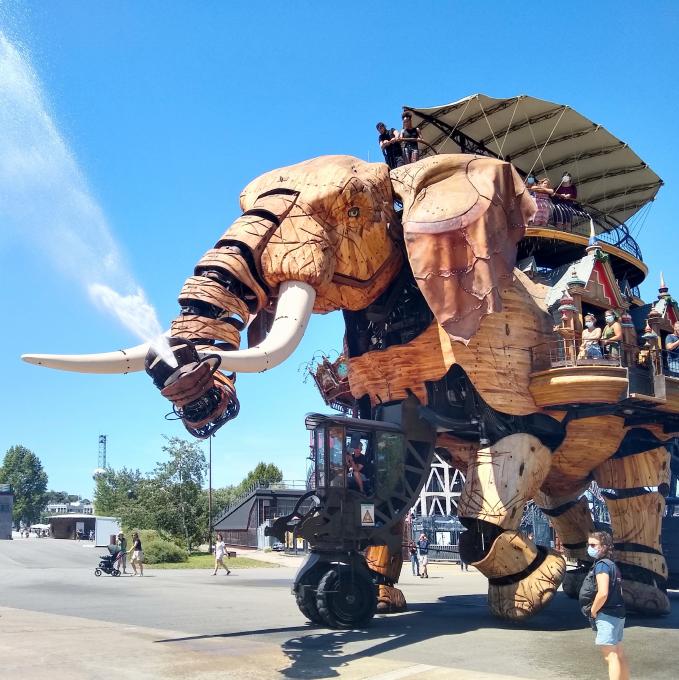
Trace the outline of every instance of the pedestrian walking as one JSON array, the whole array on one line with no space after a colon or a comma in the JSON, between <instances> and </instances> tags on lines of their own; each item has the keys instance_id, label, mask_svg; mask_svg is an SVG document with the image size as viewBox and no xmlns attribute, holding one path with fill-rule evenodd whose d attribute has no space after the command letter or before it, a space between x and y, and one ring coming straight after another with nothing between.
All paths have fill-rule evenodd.
<instances>
[{"instance_id":1,"label":"pedestrian walking","mask_svg":"<svg viewBox=\"0 0 679 680\"><path fill-rule=\"evenodd\" d=\"M127 553L127 541L125 536L123 532L120 532L117 537L116 545L119 551L119 560L122 567L122 573L126 575Z\"/></svg>"},{"instance_id":2,"label":"pedestrian walking","mask_svg":"<svg viewBox=\"0 0 679 680\"><path fill-rule=\"evenodd\" d=\"M143 577L143 550L141 541L138 533L134 532L132 537L133 539L133 547L127 554L132 554L131 564L135 577L138 573L136 568L139 567L139 575Z\"/></svg>"},{"instance_id":3,"label":"pedestrian walking","mask_svg":"<svg viewBox=\"0 0 679 680\"><path fill-rule=\"evenodd\" d=\"M226 574L227 576L231 573L227 566L225 565L223 560L226 553L226 549L222 534L218 532L217 536L217 540L215 546L215 563L213 575L217 575L217 572L220 566L226 570Z\"/></svg>"},{"instance_id":4,"label":"pedestrian walking","mask_svg":"<svg viewBox=\"0 0 679 680\"><path fill-rule=\"evenodd\" d=\"M428 578L428 554L430 542L425 533L421 533L418 543L419 562L421 567L420 578Z\"/></svg>"},{"instance_id":5,"label":"pedestrian walking","mask_svg":"<svg viewBox=\"0 0 679 680\"><path fill-rule=\"evenodd\" d=\"M595 645L599 647L608 666L609 680L629 680L629 667L622 645L623 635L626 613L622 592L622 580L619 568L612 559L613 547L613 537L606 532L595 532L589 535L587 552L594 562L584 581L579 594L579 600L583 613L589 618L591 626L596 633Z\"/></svg>"},{"instance_id":6,"label":"pedestrian walking","mask_svg":"<svg viewBox=\"0 0 679 680\"><path fill-rule=\"evenodd\" d=\"M419 564L417 551L417 547L414 542L415 541L410 541L409 548L409 552L413 575L420 576Z\"/></svg>"}]
</instances>

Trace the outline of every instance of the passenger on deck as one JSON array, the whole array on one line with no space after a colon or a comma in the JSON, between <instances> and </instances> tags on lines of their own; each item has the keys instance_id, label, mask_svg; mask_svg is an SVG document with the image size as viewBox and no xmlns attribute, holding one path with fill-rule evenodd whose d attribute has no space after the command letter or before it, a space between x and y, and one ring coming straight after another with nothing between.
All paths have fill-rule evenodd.
<instances>
[{"instance_id":1,"label":"passenger on deck","mask_svg":"<svg viewBox=\"0 0 679 680\"><path fill-rule=\"evenodd\" d=\"M574 202L577 198L577 189L573 182L570 174L565 172L559 185L554 191L554 204L555 226L562 228L570 228L572 223L575 210L574 206Z\"/></svg>"},{"instance_id":2,"label":"passenger on deck","mask_svg":"<svg viewBox=\"0 0 679 680\"><path fill-rule=\"evenodd\" d=\"M552 204L551 197L554 192L549 181L546 177L538 181L530 174L525 182L529 192L535 200L537 205L537 210L531 224L535 226L545 226L549 223L552 212Z\"/></svg>"},{"instance_id":3,"label":"passenger on deck","mask_svg":"<svg viewBox=\"0 0 679 680\"><path fill-rule=\"evenodd\" d=\"M404 160L405 164L413 163L419 160L419 149L418 142L422 141L421 134L419 128L412 127L412 112L405 110L402 115L403 124L404 126L400 134L402 144Z\"/></svg>"},{"instance_id":4,"label":"passenger on deck","mask_svg":"<svg viewBox=\"0 0 679 680\"><path fill-rule=\"evenodd\" d=\"M596 326L596 317L592 314L585 315L585 327L582 332L582 341L578 355L578 359L598 359L602 358L602 352L600 344L600 340L602 335L602 329Z\"/></svg>"},{"instance_id":5,"label":"passenger on deck","mask_svg":"<svg viewBox=\"0 0 679 680\"><path fill-rule=\"evenodd\" d=\"M604 327L601 335L604 354L607 358L614 359L618 359L620 355L620 343L622 340L622 328L621 324L618 320L618 314L613 310L607 310L605 314L606 325Z\"/></svg>"},{"instance_id":6,"label":"passenger on deck","mask_svg":"<svg viewBox=\"0 0 679 680\"><path fill-rule=\"evenodd\" d=\"M679 376L679 321L673 325L673 333L668 335L665 340L665 347L667 351L667 358L668 368L671 373L676 376Z\"/></svg>"},{"instance_id":7,"label":"passenger on deck","mask_svg":"<svg viewBox=\"0 0 679 680\"><path fill-rule=\"evenodd\" d=\"M376 128L379 134L378 141L382 150L386 164L392 169L402 166L404 164L404 160L400 142L399 134L394 128L388 129L383 122L378 122Z\"/></svg>"},{"instance_id":8,"label":"passenger on deck","mask_svg":"<svg viewBox=\"0 0 679 680\"><path fill-rule=\"evenodd\" d=\"M572 180L571 176L567 171L563 175L561 182L554 192L555 197L562 200L571 202L577 200L577 189Z\"/></svg>"}]
</instances>

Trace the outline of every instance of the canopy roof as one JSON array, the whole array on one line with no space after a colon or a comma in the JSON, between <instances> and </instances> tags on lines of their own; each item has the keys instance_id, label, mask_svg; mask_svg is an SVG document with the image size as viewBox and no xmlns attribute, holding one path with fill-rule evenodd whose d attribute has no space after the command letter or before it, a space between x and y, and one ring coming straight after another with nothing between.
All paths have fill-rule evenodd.
<instances>
[{"instance_id":1,"label":"canopy roof","mask_svg":"<svg viewBox=\"0 0 679 680\"><path fill-rule=\"evenodd\" d=\"M539 177L547 176L554 187L559 186L564 170L570 173L577 188L579 203L598 210L620 222L624 221L653 199L664 182L626 144L615 137L602 126L593 122L567 106L523 95L507 99L495 99L482 94L475 94L448 105L430 108L404 107L415 113L413 123L419 127L423 138L431 147L424 155L435 151L439 153L488 153L512 162L523 173L533 172Z\"/></svg>"}]
</instances>

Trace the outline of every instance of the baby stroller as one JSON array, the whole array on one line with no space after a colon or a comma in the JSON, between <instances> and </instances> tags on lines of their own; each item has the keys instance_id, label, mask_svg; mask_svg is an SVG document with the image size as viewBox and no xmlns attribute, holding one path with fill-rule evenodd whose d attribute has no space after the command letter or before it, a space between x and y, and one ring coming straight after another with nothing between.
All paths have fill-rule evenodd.
<instances>
[{"instance_id":1,"label":"baby stroller","mask_svg":"<svg viewBox=\"0 0 679 680\"><path fill-rule=\"evenodd\" d=\"M102 572L116 577L121 575L121 571L117 568L118 564L118 561L122 551L116 545L109 545L108 547L109 555L101 555L99 565L94 571L95 576L101 576Z\"/></svg>"}]
</instances>

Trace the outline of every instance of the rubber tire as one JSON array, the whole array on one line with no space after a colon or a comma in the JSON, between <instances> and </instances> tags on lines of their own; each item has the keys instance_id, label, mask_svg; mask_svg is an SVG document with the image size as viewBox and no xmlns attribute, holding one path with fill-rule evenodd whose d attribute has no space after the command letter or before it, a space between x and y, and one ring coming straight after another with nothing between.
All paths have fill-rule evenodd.
<instances>
[{"instance_id":1,"label":"rubber tire","mask_svg":"<svg viewBox=\"0 0 679 680\"><path fill-rule=\"evenodd\" d=\"M313 623L321 625L325 625L325 621L318 611L317 604L317 595L316 590L320 580L325 573L327 565L317 565L302 576L299 582L295 585L311 586L309 588L305 588L295 591L295 598L297 606L303 615Z\"/></svg>"},{"instance_id":2,"label":"rubber tire","mask_svg":"<svg viewBox=\"0 0 679 680\"><path fill-rule=\"evenodd\" d=\"M102 572L100 568L95 568L94 573L94 574L96 577L100 577L102 574Z\"/></svg>"},{"instance_id":3,"label":"rubber tire","mask_svg":"<svg viewBox=\"0 0 679 680\"><path fill-rule=\"evenodd\" d=\"M349 566L341 565L333 568L326 573L319 583L317 594L317 607L320 615L329 627L339 629L350 629L363 626L375 615L377 606L377 588L368 575L361 572L353 571Z\"/></svg>"},{"instance_id":4,"label":"rubber tire","mask_svg":"<svg viewBox=\"0 0 679 680\"><path fill-rule=\"evenodd\" d=\"M112 572L111 572L114 577L118 577L122 574L121 573L118 569L113 569Z\"/></svg>"}]
</instances>

